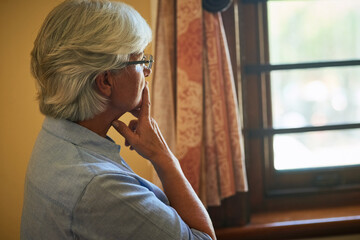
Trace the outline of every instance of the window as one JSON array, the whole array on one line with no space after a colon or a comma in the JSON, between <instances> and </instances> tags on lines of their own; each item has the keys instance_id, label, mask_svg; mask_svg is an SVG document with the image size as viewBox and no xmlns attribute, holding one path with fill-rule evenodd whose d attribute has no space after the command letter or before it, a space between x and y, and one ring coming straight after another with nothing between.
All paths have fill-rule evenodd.
<instances>
[{"instance_id":1,"label":"window","mask_svg":"<svg viewBox=\"0 0 360 240\"><path fill-rule=\"evenodd\" d=\"M360 185L360 0L241 0L239 4L243 102L244 107L247 162L252 205L254 209L264 208L271 206L283 207L284 201L295 206L301 201L307 206L327 204L336 204L346 201L350 202L359 191Z\"/></svg>"}]
</instances>

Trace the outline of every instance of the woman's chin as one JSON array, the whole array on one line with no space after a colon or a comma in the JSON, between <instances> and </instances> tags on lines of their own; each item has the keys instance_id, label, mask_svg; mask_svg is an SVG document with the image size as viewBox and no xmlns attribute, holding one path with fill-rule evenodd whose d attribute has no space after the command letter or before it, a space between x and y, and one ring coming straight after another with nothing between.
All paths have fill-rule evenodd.
<instances>
[{"instance_id":1,"label":"woman's chin","mask_svg":"<svg viewBox=\"0 0 360 240\"><path fill-rule=\"evenodd\" d=\"M142 101L140 99L140 102L131 110L129 112L136 117L138 117L140 112L141 108Z\"/></svg>"},{"instance_id":2,"label":"woman's chin","mask_svg":"<svg viewBox=\"0 0 360 240\"><path fill-rule=\"evenodd\" d=\"M136 106L132 109L135 110L140 109L142 104L142 100L141 98L137 104L134 105Z\"/></svg>"}]
</instances>

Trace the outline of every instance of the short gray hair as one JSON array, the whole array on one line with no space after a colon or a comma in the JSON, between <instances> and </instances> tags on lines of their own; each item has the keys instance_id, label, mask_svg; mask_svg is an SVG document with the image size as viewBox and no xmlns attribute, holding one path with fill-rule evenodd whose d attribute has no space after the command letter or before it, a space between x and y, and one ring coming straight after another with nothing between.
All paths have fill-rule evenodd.
<instances>
[{"instance_id":1,"label":"short gray hair","mask_svg":"<svg viewBox=\"0 0 360 240\"><path fill-rule=\"evenodd\" d=\"M31 66L32 74L36 78L40 111L47 116L75 121L90 119L105 110L107 103L107 99L99 94L95 87L95 79L101 73L108 70L119 69L125 66L125 62L129 59L130 54L142 52L151 40L152 34L149 26L136 10L123 3L98 0L68 0L55 7L46 18L34 43L34 47L31 53Z\"/></svg>"}]
</instances>

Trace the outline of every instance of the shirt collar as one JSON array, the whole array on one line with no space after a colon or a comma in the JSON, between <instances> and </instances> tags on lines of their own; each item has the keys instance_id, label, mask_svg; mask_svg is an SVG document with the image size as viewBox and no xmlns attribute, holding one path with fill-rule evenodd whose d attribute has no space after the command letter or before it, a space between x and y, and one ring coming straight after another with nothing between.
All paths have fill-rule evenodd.
<instances>
[{"instance_id":1,"label":"shirt collar","mask_svg":"<svg viewBox=\"0 0 360 240\"><path fill-rule=\"evenodd\" d=\"M48 132L56 136L72 143L76 145L90 150L114 160L121 160L119 155L120 151L120 146L115 143L110 137L105 138L86 128L80 125L70 121L62 119L57 119L46 117L43 124L43 129Z\"/></svg>"}]
</instances>

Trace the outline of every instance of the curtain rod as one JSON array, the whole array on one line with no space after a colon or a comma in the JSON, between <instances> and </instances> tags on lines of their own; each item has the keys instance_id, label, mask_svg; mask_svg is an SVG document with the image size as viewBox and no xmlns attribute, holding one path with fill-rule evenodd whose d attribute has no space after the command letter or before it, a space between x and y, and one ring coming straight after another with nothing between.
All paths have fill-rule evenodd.
<instances>
[{"instance_id":1,"label":"curtain rod","mask_svg":"<svg viewBox=\"0 0 360 240\"><path fill-rule=\"evenodd\" d=\"M202 3L203 9L207 10L205 11L213 12L213 13L226 11L231 5L233 1L234 0L202 0Z\"/></svg>"}]
</instances>

